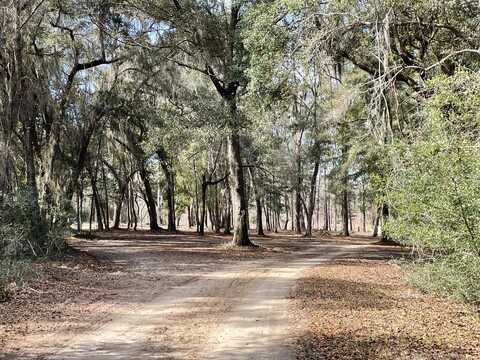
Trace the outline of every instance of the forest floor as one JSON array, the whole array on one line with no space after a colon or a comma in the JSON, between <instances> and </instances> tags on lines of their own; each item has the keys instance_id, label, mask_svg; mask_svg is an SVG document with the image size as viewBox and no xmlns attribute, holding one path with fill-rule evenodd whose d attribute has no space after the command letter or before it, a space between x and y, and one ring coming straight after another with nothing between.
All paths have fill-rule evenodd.
<instances>
[{"instance_id":1,"label":"forest floor","mask_svg":"<svg viewBox=\"0 0 480 360\"><path fill-rule=\"evenodd\" d=\"M0 359L296 359L354 359L399 358L412 359L477 358L480 353L480 321L474 309L456 302L422 294L406 285L399 268L388 260L406 253L400 248L376 244L377 240L365 237L340 238L331 236L308 239L289 234L280 234L254 240L261 247L243 250L226 247L227 237L210 234L202 239L188 232L176 234L119 231L97 234L97 240L70 239L74 252L60 260L34 263L36 276L8 302L0 304Z\"/></svg>"}]
</instances>

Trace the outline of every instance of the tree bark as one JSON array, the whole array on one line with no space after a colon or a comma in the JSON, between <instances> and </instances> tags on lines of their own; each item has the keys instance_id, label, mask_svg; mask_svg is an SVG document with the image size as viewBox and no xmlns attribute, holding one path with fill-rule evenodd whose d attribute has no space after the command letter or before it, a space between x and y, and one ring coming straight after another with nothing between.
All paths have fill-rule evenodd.
<instances>
[{"instance_id":1,"label":"tree bark","mask_svg":"<svg viewBox=\"0 0 480 360\"><path fill-rule=\"evenodd\" d=\"M200 236L204 236L205 221L206 215L206 202L207 184L205 175L202 176L201 197L201 212L200 225L199 234Z\"/></svg>"},{"instance_id":2,"label":"tree bark","mask_svg":"<svg viewBox=\"0 0 480 360\"><path fill-rule=\"evenodd\" d=\"M231 132L228 138L228 154L231 179L231 193L233 212L233 235L232 244L236 246L249 246L253 245L249 239L248 228L248 219L247 215L248 209L245 188L244 171L241 156L241 148L237 110L235 98L231 98L227 102L232 120Z\"/></svg>"},{"instance_id":3,"label":"tree bark","mask_svg":"<svg viewBox=\"0 0 480 360\"><path fill-rule=\"evenodd\" d=\"M171 164L164 149L162 148L157 149L157 154L159 158L161 167L163 172L166 179L166 190L168 213L168 220L167 224L168 228L168 231L174 232L176 231L175 210L175 174Z\"/></svg>"},{"instance_id":4,"label":"tree bark","mask_svg":"<svg viewBox=\"0 0 480 360\"><path fill-rule=\"evenodd\" d=\"M149 216L150 224L150 230L155 231L161 230L159 226L158 227L155 199L152 190L150 182L150 178L145 166L144 161L140 165L139 173L145 189L145 200Z\"/></svg>"},{"instance_id":5,"label":"tree bark","mask_svg":"<svg viewBox=\"0 0 480 360\"><path fill-rule=\"evenodd\" d=\"M283 230L286 231L288 229L289 217L289 202L288 197L289 196L285 195L285 222Z\"/></svg>"},{"instance_id":6,"label":"tree bark","mask_svg":"<svg viewBox=\"0 0 480 360\"><path fill-rule=\"evenodd\" d=\"M329 231L330 229L330 217L329 204L330 200L328 194L328 182L326 174L326 170L324 170L324 176L323 174L324 182L324 225L323 230L325 231Z\"/></svg>"},{"instance_id":7,"label":"tree bark","mask_svg":"<svg viewBox=\"0 0 480 360\"><path fill-rule=\"evenodd\" d=\"M390 241L390 239L386 234L384 230L384 225L388 219L390 215L390 212L388 204L384 203L382 207L382 240L385 241Z\"/></svg>"},{"instance_id":8,"label":"tree bark","mask_svg":"<svg viewBox=\"0 0 480 360\"><path fill-rule=\"evenodd\" d=\"M349 218L348 195L348 191L346 187L348 183L344 179L344 184L345 188L342 191L342 204L341 208L342 218L342 223L343 227L342 234L344 236L348 236L350 235L349 228ZM343 178L346 179L346 177Z\"/></svg>"},{"instance_id":9,"label":"tree bark","mask_svg":"<svg viewBox=\"0 0 480 360\"><path fill-rule=\"evenodd\" d=\"M31 108L33 105L28 103L28 91L27 74L25 73L24 52L24 42L21 30L21 3L17 2L15 11L14 60L12 79L12 91L10 108L11 112L11 119L18 119L23 128L23 144L25 155L24 159L25 165L28 194L29 212L28 237L37 247L37 250L43 251L46 238L46 228L43 222L39 200L39 193L37 185L37 173L35 161L35 154L34 143L36 136L36 128L35 119Z\"/></svg>"},{"instance_id":10,"label":"tree bark","mask_svg":"<svg viewBox=\"0 0 480 360\"><path fill-rule=\"evenodd\" d=\"M91 169L89 169L89 173L91 182L92 192L92 199L94 203L95 210L97 223L97 230L101 230L100 231L104 229L103 220L102 221L103 216L102 213L100 200L97 187L96 184L96 172L95 172Z\"/></svg>"},{"instance_id":11,"label":"tree bark","mask_svg":"<svg viewBox=\"0 0 480 360\"><path fill-rule=\"evenodd\" d=\"M255 197L256 209L256 225L257 235L260 236L265 236L263 226L262 199L260 191L255 174L255 171L250 167L249 166L249 170L254 192Z\"/></svg>"},{"instance_id":12,"label":"tree bark","mask_svg":"<svg viewBox=\"0 0 480 360\"><path fill-rule=\"evenodd\" d=\"M110 217L109 208L108 189L107 184L105 171L105 167L103 165L102 167L102 176L104 188L105 204L105 226L107 230L110 229Z\"/></svg>"},{"instance_id":13,"label":"tree bark","mask_svg":"<svg viewBox=\"0 0 480 360\"><path fill-rule=\"evenodd\" d=\"M319 172L319 168L320 164L319 161L316 161L314 167L314 171L312 175L310 186L309 202L307 212L307 227L305 236L310 237L312 236L312 224L313 214L315 207L316 188L318 172Z\"/></svg>"}]
</instances>

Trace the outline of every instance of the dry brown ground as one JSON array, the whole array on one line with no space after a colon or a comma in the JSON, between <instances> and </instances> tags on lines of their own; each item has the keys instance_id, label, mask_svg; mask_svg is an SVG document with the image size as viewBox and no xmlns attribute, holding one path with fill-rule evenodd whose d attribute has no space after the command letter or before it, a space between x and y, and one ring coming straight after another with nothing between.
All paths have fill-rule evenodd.
<instances>
[{"instance_id":1,"label":"dry brown ground","mask_svg":"<svg viewBox=\"0 0 480 360\"><path fill-rule=\"evenodd\" d=\"M480 359L480 320L476 309L461 303L424 294L406 284L400 267L382 260L362 259L345 259L315 267L305 271L295 290L293 304L293 316L298 320L307 321L306 329L299 337L297 343L297 359L459 359Z\"/></svg>"},{"instance_id":2,"label":"dry brown ground","mask_svg":"<svg viewBox=\"0 0 480 360\"><path fill-rule=\"evenodd\" d=\"M22 351L41 352L42 346L54 336L57 343L68 341L74 334L92 330L121 313L131 312L172 289L236 262L255 259L261 259L300 250L309 246L309 240L286 234L255 240L263 246L254 249L238 250L225 247L228 237L213 234L200 238L192 233L176 233L178 234L120 231L99 233L96 240L68 239L74 249L73 253L58 260L37 262L33 264L34 274L25 288L19 290L11 300L0 305L0 359L7 354Z\"/></svg>"},{"instance_id":3,"label":"dry brown ground","mask_svg":"<svg viewBox=\"0 0 480 360\"><path fill-rule=\"evenodd\" d=\"M268 346L261 341L267 334L278 343L273 350L284 345L285 327L282 312L288 309L283 299L303 269L315 267L303 273L291 302L292 317L301 332L297 344L299 359L424 359L473 358L479 354L479 321L471 308L451 301L423 295L407 286L398 267L387 264L385 259L404 253L402 249L375 244L375 240L364 237L348 238L328 237L307 239L286 233L255 240L262 247L246 250L230 249L224 245L228 238L211 234L202 239L189 232L176 234L120 231L100 234L97 240L70 239L75 252L60 260L34 263L37 276L10 301L0 304L0 359L90 359L93 353L100 359L203 359L209 354L216 359L234 359L223 355L234 349L238 359L270 359ZM116 331L120 331L118 341L102 344L103 340L116 340ZM122 328L132 332L122 335ZM259 349L264 355L255 358ZM79 344L68 347L75 339ZM323 262L336 257L336 262Z\"/></svg>"}]
</instances>

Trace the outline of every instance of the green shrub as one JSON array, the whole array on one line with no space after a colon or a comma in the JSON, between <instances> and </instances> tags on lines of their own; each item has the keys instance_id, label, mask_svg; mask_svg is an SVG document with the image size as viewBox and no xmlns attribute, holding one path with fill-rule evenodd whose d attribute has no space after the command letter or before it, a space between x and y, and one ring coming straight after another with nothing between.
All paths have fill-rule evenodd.
<instances>
[{"instance_id":1,"label":"green shrub","mask_svg":"<svg viewBox=\"0 0 480 360\"><path fill-rule=\"evenodd\" d=\"M419 255L434 256L436 261L420 263L412 270L410 278L413 283L426 290L452 295L470 302L479 302L480 266L480 86L480 73L460 71L451 77L440 77L430 82L430 90L432 95L425 104L421 126L412 132L406 140L393 144L391 157L393 166L391 172L387 177L385 193L392 215L383 228L389 236L407 245L412 245Z\"/></svg>"},{"instance_id":2,"label":"green shrub","mask_svg":"<svg viewBox=\"0 0 480 360\"><path fill-rule=\"evenodd\" d=\"M32 230L30 227L30 222L31 204L28 191L20 188L15 194L10 197L9 201L4 201L0 206L0 257L41 257L59 254L63 252L66 248L65 237L69 228L71 214L54 207L49 208L48 213L40 227L36 229L41 235L36 239L31 239Z\"/></svg>"},{"instance_id":3,"label":"green shrub","mask_svg":"<svg viewBox=\"0 0 480 360\"><path fill-rule=\"evenodd\" d=\"M26 259L46 257L63 253L67 249L65 238L70 224L71 214L59 208L50 207L40 227L36 229L42 234L34 239L30 238L32 234L29 217L31 210L31 204L28 191L20 189L6 197L0 205L0 301L6 301L13 292L22 285L30 268L29 263Z\"/></svg>"},{"instance_id":4,"label":"green shrub","mask_svg":"<svg viewBox=\"0 0 480 360\"><path fill-rule=\"evenodd\" d=\"M480 257L471 255L452 255L433 260L420 262L408 268L408 279L411 284L432 293L450 296L463 301L480 305Z\"/></svg>"},{"instance_id":5,"label":"green shrub","mask_svg":"<svg viewBox=\"0 0 480 360\"><path fill-rule=\"evenodd\" d=\"M30 266L29 262L16 260L9 258L4 259L0 259L0 302L6 301L22 284L30 270Z\"/></svg>"}]
</instances>

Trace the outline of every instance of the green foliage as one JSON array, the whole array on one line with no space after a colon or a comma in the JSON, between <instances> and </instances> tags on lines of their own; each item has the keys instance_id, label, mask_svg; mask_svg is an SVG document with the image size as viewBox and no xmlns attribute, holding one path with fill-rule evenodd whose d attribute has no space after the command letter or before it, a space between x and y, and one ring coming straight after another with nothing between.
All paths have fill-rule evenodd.
<instances>
[{"instance_id":1,"label":"green foliage","mask_svg":"<svg viewBox=\"0 0 480 360\"><path fill-rule=\"evenodd\" d=\"M5 257L16 258L22 256L37 257L54 255L62 252L66 249L65 237L71 217L70 213L66 212L58 208L53 208L49 209L48 216L40 225L35 227L36 234L34 239L32 236L33 231L33 226L30 221L31 208L30 193L24 189L20 189L15 194L11 201L3 203L0 208L0 256Z\"/></svg>"},{"instance_id":2,"label":"green foliage","mask_svg":"<svg viewBox=\"0 0 480 360\"><path fill-rule=\"evenodd\" d=\"M30 271L30 267L28 262L24 261L20 261L8 258L6 259L0 259L0 302L6 301L12 294L16 289L22 285L22 283Z\"/></svg>"},{"instance_id":3,"label":"green foliage","mask_svg":"<svg viewBox=\"0 0 480 360\"><path fill-rule=\"evenodd\" d=\"M408 279L410 283L426 291L442 295L448 295L460 300L476 304L480 304L480 264L480 257L472 255L465 255L461 256L453 255L437 259L431 262L422 262L408 267Z\"/></svg>"},{"instance_id":4,"label":"green foliage","mask_svg":"<svg viewBox=\"0 0 480 360\"><path fill-rule=\"evenodd\" d=\"M480 184L480 149L478 145L480 99L479 74L460 72L452 78L441 77L430 84L434 95L426 104L424 125L410 143L405 141L394 145L392 156L397 162L387 180L387 198L392 207L394 216L387 226L388 233L393 237L418 248L445 252L472 252L478 254L480 250L480 195L478 191Z\"/></svg>"},{"instance_id":5,"label":"green foliage","mask_svg":"<svg viewBox=\"0 0 480 360\"><path fill-rule=\"evenodd\" d=\"M289 92L288 83L288 78L291 71L286 63L291 61L288 56L294 51L291 35L296 25L295 19L301 5L295 1L281 0L269 2L260 2L252 7L245 18L242 36L249 58L250 65L247 72L250 81L249 86L251 91L258 95L275 98L284 95Z\"/></svg>"},{"instance_id":6,"label":"green foliage","mask_svg":"<svg viewBox=\"0 0 480 360\"><path fill-rule=\"evenodd\" d=\"M462 71L451 77L440 77L430 82L429 87L433 94L426 104L424 112L424 124L412 138L406 141L396 143L392 148L391 156L395 164L386 181L386 198L392 209L392 216L386 225L388 235L406 244L411 245L422 254L437 254L437 260L413 267L410 278L413 283L426 290L441 293L445 293L470 302L480 302L480 287L478 281L480 277L480 198L480 150L478 142L478 136L480 129L480 74Z\"/></svg>"}]
</instances>

